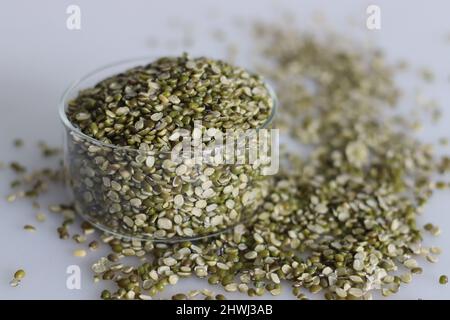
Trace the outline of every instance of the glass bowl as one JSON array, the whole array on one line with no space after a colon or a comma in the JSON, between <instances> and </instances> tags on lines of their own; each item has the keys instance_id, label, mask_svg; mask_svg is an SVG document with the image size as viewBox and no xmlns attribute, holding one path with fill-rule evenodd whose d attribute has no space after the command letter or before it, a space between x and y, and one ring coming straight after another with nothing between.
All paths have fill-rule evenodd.
<instances>
[{"instance_id":1,"label":"glass bowl","mask_svg":"<svg viewBox=\"0 0 450 320\"><path fill-rule=\"evenodd\" d=\"M223 146L201 151L200 158L207 161L198 161L198 153L194 162L192 156L179 152L174 159L174 152L160 152L106 144L85 134L72 124L66 114L68 102L77 96L80 90L91 87L106 78L136 66L151 63L148 57L123 61L105 66L90 73L76 82L66 90L60 102L59 114L64 126L64 163L66 186L78 214L97 228L120 237L149 241L170 242L193 240L216 235L243 221L257 210L267 193L269 181L262 171L267 159L248 163L221 161L214 156L222 154L222 159L226 158ZM269 117L262 127L257 130L270 128L277 106L277 99L271 88L267 85L272 97L273 108ZM249 155L249 149L244 147L244 153Z\"/></svg>"}]
</instances>

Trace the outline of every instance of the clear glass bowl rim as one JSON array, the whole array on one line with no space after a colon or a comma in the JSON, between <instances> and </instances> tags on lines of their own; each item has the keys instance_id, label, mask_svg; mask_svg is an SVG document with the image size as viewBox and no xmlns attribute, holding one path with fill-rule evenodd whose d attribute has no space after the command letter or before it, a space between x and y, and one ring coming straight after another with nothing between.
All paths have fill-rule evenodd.
<instances>
[{"instance_id":1,"label":"clear glass bowl rim","mask_svg":"<svg viewBox=\"0 0 450 320\"><path fill-rule=\"evenodd\" d=\"M77 87L87 80L101 72L105 71L109 69L123 65L128 65L132 63L136 63L135 67L156 61L150 57L146 56L147 57L140 57L122 60L110 63L93 70L72 83L64 92L60 100L58 108L59 110L59 116L65 128L82 138L97 146L117 150L129 152L142 152L141 150L131 147L104 143L84 133L69 120L66 113L66 107L69 97ZM271 85L264 78L264 84L272 99L273 106L270 115L264 124L255 130L265 129L272 123L278 107L278 99ZM157 151L160 154L169 153L172 151ZM129 66L122 71L125 71L134 66ZM255 74L247 69L246 70L250 73ZM98 80L98 82L104 80L104 78Z\"/></svg>"}]
</instances>

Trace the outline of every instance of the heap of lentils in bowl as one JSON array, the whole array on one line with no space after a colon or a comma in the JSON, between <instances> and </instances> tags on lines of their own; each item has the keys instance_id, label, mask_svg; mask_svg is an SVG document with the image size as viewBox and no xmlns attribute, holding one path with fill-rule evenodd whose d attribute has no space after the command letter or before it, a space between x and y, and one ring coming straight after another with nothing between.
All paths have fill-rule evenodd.
<instances>
[{"instance_id":1,"label":"heap of lentils in bowl","mask_svg":"<svg viewBox=\"0 0 450 320\"><path fill-rule=\"evenodd\" d=\"M182 139L183 134L194 129L194 121L200 120L204 129L213 128L223 130L260 128L269 120L273 106L272 97L261 77L245 70L222 61L209 59L204 57L192 58L185 54L179 57L167 57L161 58L145 66L139 66L105 79L93 87L81 91L75 99L69 102L66 112L71 122L84 133L104 143L137 148L143 143L148 144L151 150L168 151Z\"/></svg>"}]
</instances>

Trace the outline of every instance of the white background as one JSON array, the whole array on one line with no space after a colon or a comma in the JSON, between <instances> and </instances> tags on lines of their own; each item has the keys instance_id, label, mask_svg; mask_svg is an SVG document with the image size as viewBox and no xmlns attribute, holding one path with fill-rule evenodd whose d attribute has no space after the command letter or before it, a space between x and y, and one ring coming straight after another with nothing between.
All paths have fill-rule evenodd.
<instances>
[{"instance_id":1,"label":"white background","mask_svg":"<svg viewBox=\"0 0 450 320\"><path fill-rule=\"evenodd\" d=\"M62 140L62 130L57 113L58 100L68 85L91 70L110 62L143 55L178 54L183 51L225 58L226 46L214 40L211 34L219 28L227 31L226 39L245 48L244 30L235 26L236 17L246 22L254 19L273 20L280 19L286 10L296 15L299 27L314 28L310 18L320 12L325 16L329 27L378 44L384 48L392 59L406 58L416 67L428 66L437 74L436 83L427 87L427 93L438 98L446 114L440 124L434 125L422 132L424 139L431 141L443 136L450 137L450 111L446 108L449 102L450 42L444 38L450 34L449 1L273 1L254 0L226 1L74 1L29 1L2 1L0 12L0 161L7 162L17 159L29 166L52 166L39 157L35 142L41 139L58 146ZM0 170L0 298L25 299L41 298L72 299L93 299L98 297L105 283L93 284L89 266L101 253L90 254L84 259L72 257L72 251L78 246L71 240L62 241L57 238L56 228L61 220L50 212L46 223L37 223L34 217L36 212L28 202L9 204L4 200L12 175L6 170ZM412 284L404 286L394 298L413 299L450 299L450 285L442 286L438 284L438 275L450 273L450 227L449 192L437 193L420 218L420 223L433 222L442 226L442 235L436 239L426 238L427 244L443 246L444 252L437 265L425 265L423 274L415 277ZM365 28L366 9L369 4L378 4L382 11L382 30L370 31ZM82 271L82 290L66 290L66 267L72 264L80 264ZM71 3L81 7L81 30L71 31L66 28L66 9ZM20 287L12 288L7 284L18 267L26 269L27 275ZM191 279L183 282L169 292L185 291L189 288L203 288L206 282ZM12 147L12 140L19 137L26 141L26 147L18 151ZM34 224L39 229L34 234L26 232L21 228L28 223ZM60 200L64 193L60 190L51 193L51 198L41 202ZM409 77L402 77L403 85L413 90L415 82ZM186 38L191 33L195 44L186 48ZM290 290L286 287L281 298L291 298ZM245 57L237 61L245 66L248 62ZM237 293L236 298L246 297Z\"/></svg>"}]
</instances>

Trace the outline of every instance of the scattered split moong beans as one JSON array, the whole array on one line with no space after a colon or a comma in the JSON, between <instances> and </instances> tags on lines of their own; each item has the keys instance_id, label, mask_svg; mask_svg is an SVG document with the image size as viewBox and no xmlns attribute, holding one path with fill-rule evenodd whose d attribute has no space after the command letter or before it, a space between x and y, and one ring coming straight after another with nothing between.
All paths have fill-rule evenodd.
<instances>
[{"instance_id":1,"label":"scattered split moong beans","mask_svg":"<svg viewBox=\"0 0 450 320\"><path fill-rule=\"evenodd\" d=\"M279 295L288 284L295 297L301 300L312 294L319 294L328 299L371 299L373 291L387 297L398 292L403 284L412 282L422 271L419 261L426 256L429 262L435 262L442 249L423 245L421 227L417 225L417 216L434 191L448 184L432 182L433 176L450 172L450 161L448 157L439 158L434 155L432 146L414 138L414 126L405 118L390 116L386 109L396 107L400 91L393 80L397 69L385 61L380 51L361 49L338 38L321 40L309 35L272 25L258 24L255 29L265 59L270 61L272 68L260 71L276 85L282 109L275 124L310 151L303 154L288 152L284 156L289 164L276 175L268 177L267 191L262 197L261 203L244 224L238 224L230 231L208 239L167 243L115 237L109 234L102 235L102 241L111 247L111 253L91 265L96 279L116 282L116 290L102 290L101 299L151 299L161 294L167 285L177 285L179 279L195 276L230 292L238 292L254 297L266 294ZM179 126L190 125L179 118L185 108L176 108L176 116L164 107L180 105L184 94L174 96L173 82L164 86L154 78L171 82L171 73L159 72L164 69L196 70L186 57L164 60L107 80L81 94L69 107L69 116L85 134L105 143L126 146L159 152L172 142L169 138ZM176 168L155 166L156 160L130 158L125 161L123 155L80 141L73 142L74 161L84 168L76 187L89 199L94 198L95 186L105 185L98 204L105 209L104 201L119 205L112 213L117 225L124 219L131 230L140 231L141 221L150 221L148 232L166 237L187 234L177 231L174 211L184 207L195 207L190 194L185 198L183 192L172 192ZM224 299L207 288L173 295L172 299ZM141 97L133 86L141 83L141 76L157 94ZM138 133L148 125L155 127L169 116L164 134L150 134L151 130ZM132 112L137 105L147 105L149 97L158 103L143 114ZM157 184L146 186L144 175L155 174L160 177ZM135 265L126 264L124 257L137 256L141 262ZM146 210L147 195L155 206L155 212ZM72 208L65 205L52 207L56 213ZM218 203L225 205L227 198L211 197ZM256 127L264 119L249 117ZM203 114L204 103L192 106ZM447 283L447 276L439 277L439 284ZM195 110L189 112L189 120L198 115ZM233 179L230 173L224 185L229 185ZM138 77L129 84L130 74ZM163 115L154 116L153 108ZM166 86L173 88L165 94ZM116 105L119 100L127 105Z\"/></svg>"}]
</instances>

